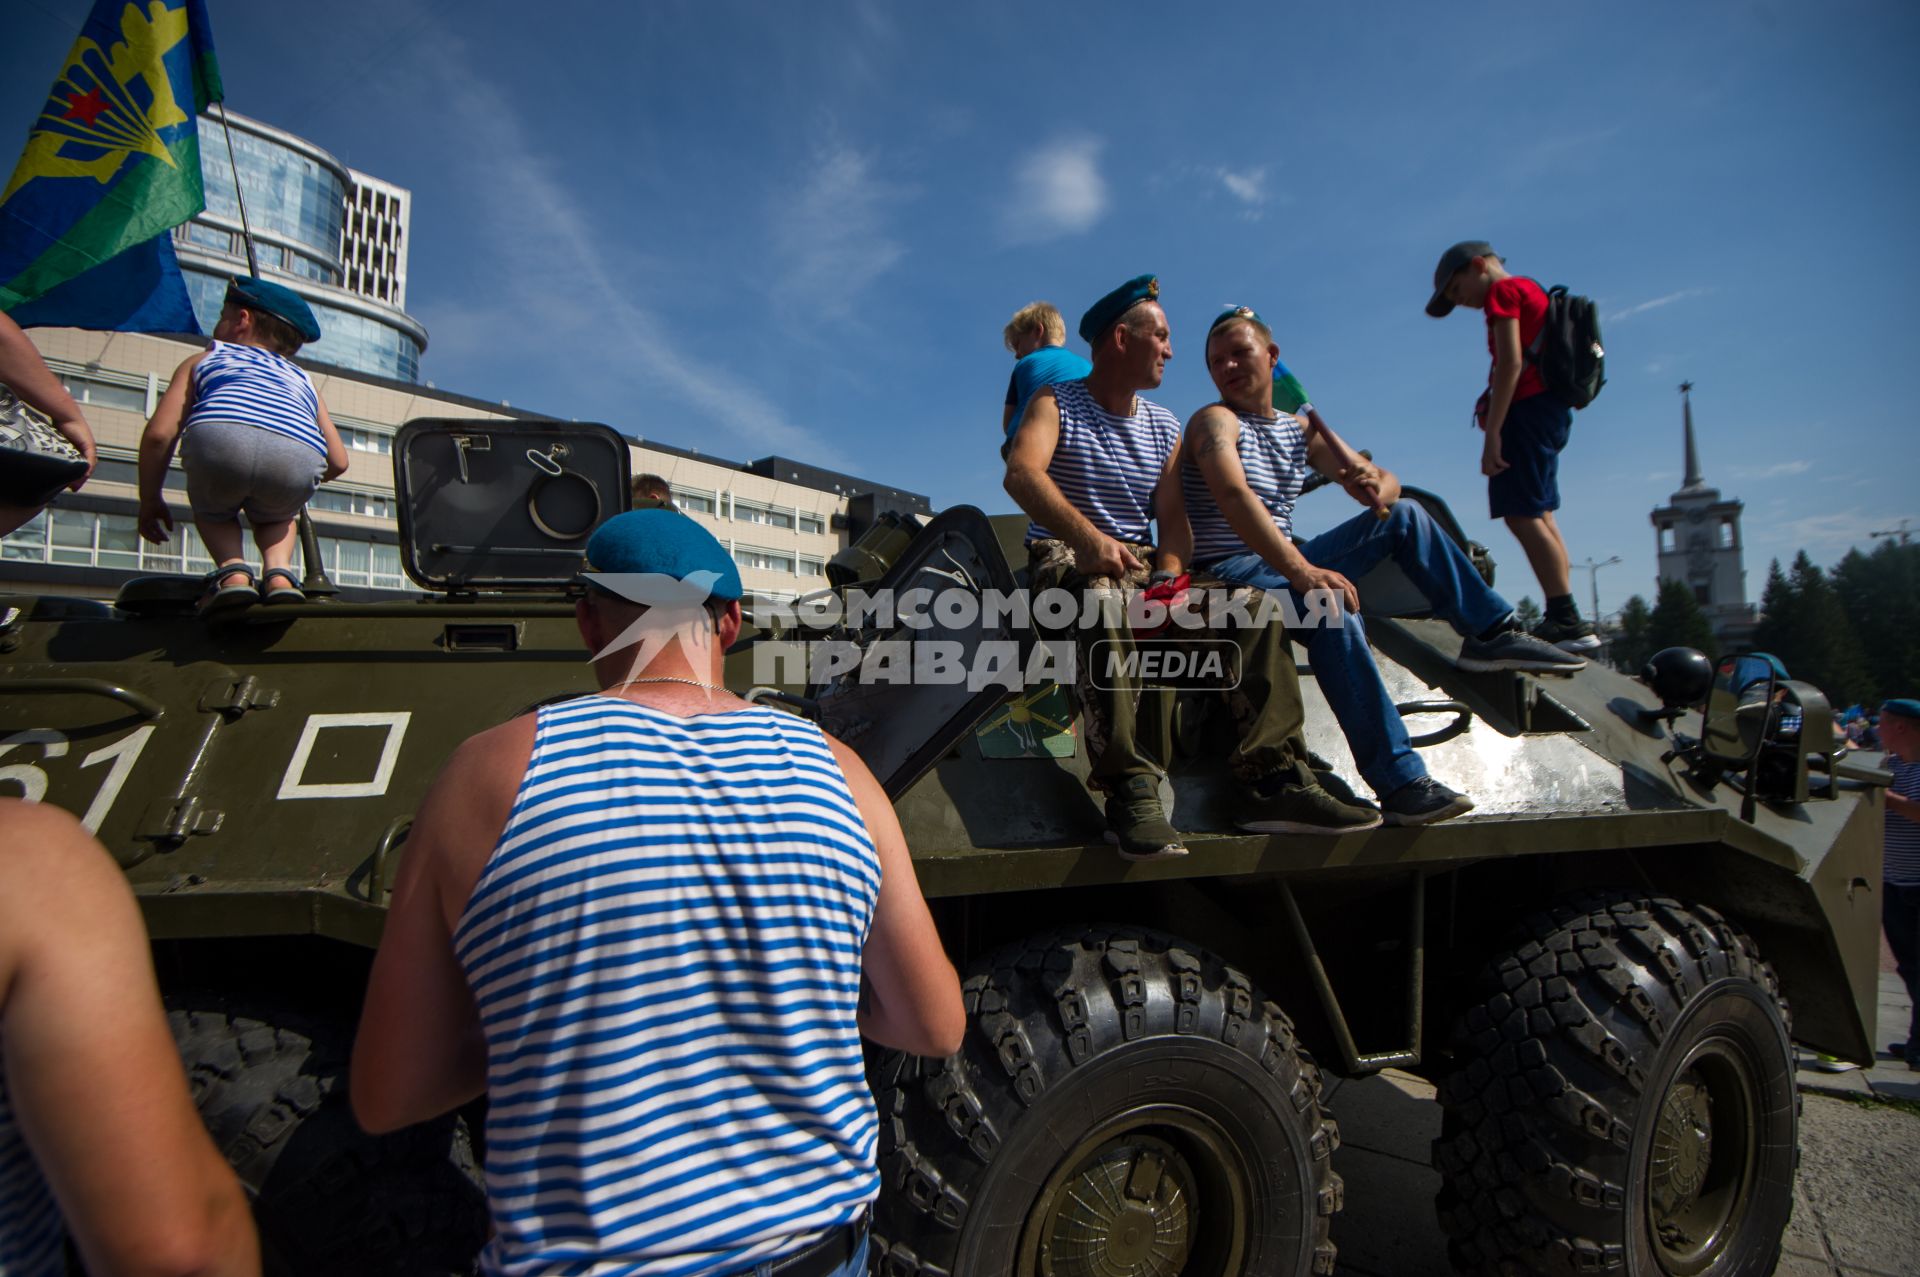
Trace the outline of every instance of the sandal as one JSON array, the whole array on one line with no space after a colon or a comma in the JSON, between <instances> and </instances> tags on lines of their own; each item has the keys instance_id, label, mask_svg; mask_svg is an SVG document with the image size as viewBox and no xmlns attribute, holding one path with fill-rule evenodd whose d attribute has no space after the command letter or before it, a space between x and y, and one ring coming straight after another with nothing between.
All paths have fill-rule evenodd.
<instances>
[{"instance_id":1,"label":"sandal","mask_svg":"<svg viewBox=\"0 0 1920 1277\"><path fill-rule=\"evenodd\" d=\"M202 615L236 609L261 601L256 586L256 577L250 566L243 561L235 561L216 568L206 576L207 588L196 609ZM221 585L222 581L231 576L241 576L245 584L233 585Z\"/></svg>"},{"instance_id":2,"label":"sandal","mask_svg":"<svg viewBox=\"0 0 1920 1277\"><path fill-rule=\"evenodd\" d=\"M268 604L288 604L305 602L306 598L292 569L285 567L273 567L265 569L260 578L261 585L265 586L264 601ZM278 577L285 583L277 586L270 584Z\"/></svg>"}]
</instances>

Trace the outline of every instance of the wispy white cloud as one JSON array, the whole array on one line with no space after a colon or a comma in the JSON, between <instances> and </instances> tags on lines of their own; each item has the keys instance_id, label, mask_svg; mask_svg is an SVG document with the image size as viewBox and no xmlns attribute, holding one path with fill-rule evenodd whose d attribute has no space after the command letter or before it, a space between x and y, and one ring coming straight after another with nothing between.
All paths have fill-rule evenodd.
<instances>
[{"instance_id":1,"label":"wispy white cloud","mask_svg":"<svg viewBox=\"0 0 1920 1277\"><path fill-rule=\"evenodd\" d=\"M786 261L780 289L787 298L805 298L828 316L843 316L850 312L862 291L902 260L906 248L887 232L887 210L907 192L877 176L874 157L834 139L819 146L800 190L780 201L773 212L775 239Z\"/></svg>"},{"instance_id":2,"label":"wispy white cloud","mask_svg":"<svg viewBox=\"0 0 1920 1277\"><path fill-rule=\"evenodd\" d=\"M1086 231L1101 219L1108 205L1107 184L1098 166L1104 142L1085 136L1057 138L1024 155L1015 166L1012 199L1002 216L1003 233L1010 242L1033 242Z\"/></svg>"},{"instance_id":3,"label":"wispy white cloud","mask_svg":"<svg viewBox=\"0 0 1920 1277\"><path fill-rule=\"evenodd\" d=\"M1677 480L1681 477L1678 472L1666 471L1654 471L1647 474L1646 479L1650 482L1664 482Z\"/></svg>"},{"instance_id":4,"label":"wispy white cloud","mask_svg":"<svg viewBox=\"0 0 1920 1277\"><path fill-rule=\"evenodd\" d=\"M1228 193L1245 205L1247 217L1255 219L1262 215L1269 198L1266 188L1267 170L1263 167L1238 172L1222 167L1215 174Z\"/></svg>"},{"instance_id":5,"label":"wispy white cloud","mask_svg":"<svg viewBox=\"0 0 1920 1277\"><path fill-rule=\"evenodd\" d=\"M596 369L601 380L615 383L626 370L738 442L752 448L804 456L844 469L850 461L823 437L789 419L776 401L762 392L749 369L712 364L677 339L658 313L634 300L636 288L613 250L634 228L597 225L589 211L569 194L570 185L508 99L475 71L457 35L441 31L441 56L431 64L448 136L486 136L489 145L459 151L475 196L468 211L490 242L485 299L468 304L458 335L481 350L492 348L504 358L549 358Z\"/></svg>"},{"instance_id":6,"label":"wispy white cloud","mask_svg":"<svg viewBox=\"0 0 1920 1277\"><path fill-rule=\"evenodd\" d=\"M1760 525L1750 530L1748 540L1750 548L1762 550L1765 558L1779 557L1784 562L1800 549L1805 549L1817 564L1831 564L1843 556L1850 547L1871 548L1874 532L1898 527L1899 516L1850 510L1839 511Z\"/></svg>"},{"instance_id":7,"label":"wispy white cloud","mask_svg":"<svg viewBox=\"0 0 1920 1277\"><path fill-rule=\"evenodd\" d=\"M1603 323L1610 324L1684 300L1706 295L1712 290L1701 287L1695 287L1681 290L1611 312L1603 316Z\"/></svg>"},{"instance_id":8,"label":"wispy white cloud","mask_svg":"<svg viewBox=\"0 0 1920 1277\"><path fill-rule=\"evenodd\" d=\"M1764 466L1736 466L1731 469L1732 477L1743 480L1761 480L1803 474L1813 468L1813 462L1803 459L1782 462Z\"/></svg>"}]
</instances>

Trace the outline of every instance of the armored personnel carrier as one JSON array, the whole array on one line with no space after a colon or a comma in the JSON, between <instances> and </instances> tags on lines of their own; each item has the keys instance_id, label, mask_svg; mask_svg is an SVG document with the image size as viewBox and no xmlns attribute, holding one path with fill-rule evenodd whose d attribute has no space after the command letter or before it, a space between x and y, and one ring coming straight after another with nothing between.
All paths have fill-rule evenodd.
<instances>
[{"instance_id":1,"label":"armored personnel carrier","mask_svg":"<svg viewBox=\"0 0 1920 1277\"><path fill-rule=\"evenodd\" d=\"M1821 693L1746 662L1668 653L1643 683L1598 666L1559 678L1459 671L1456 639L1390 566L1359 582L1382 670L1435 775L1476 798L1474 812L1444 824L1331 837L1243 835L1228 820L1227 727L1213 692L1181 692L1170 791L1190 856L1130 865L1105 844L1069 697L1052 683L872 678L886 643L1007 654L1025 672L1044 641L1029 619L980 607L857 616L841 605L860 590L1017 591L1019 525L963 506L928 520L876 519L833 564L834 592L758 623L729 657L729 683L817 719L861 752L894 799L947 946L964 973L970 1033L949 1060L877 1055L869 1062L882 1128L875 1264L896 1277L1106 1274L1203 1277L1335 1272L1328 1225L1344 1199L1320 1079L1398 1067L1434 1078L1444 1107L1438 1211L1462 1271L1722 1275L1770 1272L1789 1213L1798 1121L1790 1041L1861 1062L1871 1058L1881 800L1873 776L1845 774ZM592 526L627 500L626 445L606 427L413 422L395 446L404 558L420 599L348 603L310 573L308 602L196 616L197 581L133 580L113 605L0 597L0 784L75 811L123 864L144 908L177 1035L204 1117L254 1195L270 1270L282 1274L466 1272L485 1232L474 1112L374 1140L346 1112L344 1066L368 963L417 799L457 741L539 703L593 690L567 587ZM1355 777L1341 733L1304 668L1310 743L1332 772ZM1410 491L1462 542L1442 502Z\"/></svg>"}]
</instances>

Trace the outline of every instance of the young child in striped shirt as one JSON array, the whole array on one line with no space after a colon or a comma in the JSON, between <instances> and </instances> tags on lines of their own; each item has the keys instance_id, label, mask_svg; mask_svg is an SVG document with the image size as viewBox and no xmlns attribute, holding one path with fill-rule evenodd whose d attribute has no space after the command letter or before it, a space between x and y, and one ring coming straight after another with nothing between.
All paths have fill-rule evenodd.
<instances>
[{"instance_id":1,"label":"young child in striped shirt","mask_svg":"<svg viewBox=\"0 0 1920 1277\"><path fill-rule=\"evenodd\" d=\"M260 601L262 589L269 604L304 600L292 565L294 521L319 484L342 475L349 468L345 446L307 374L288 357L322 334L309 306L292 290L259 278L237 276L231 281L210 348L185 360L176 371L141 439L139 470L141 536L157 544L167 543L175 523L162 493L174 447L186 441L182 461L194 523L216 564L200 609L221 610ZM263 561L258 577L245 560L238 515L245 512Z\"/></svg>"}]
</instances>

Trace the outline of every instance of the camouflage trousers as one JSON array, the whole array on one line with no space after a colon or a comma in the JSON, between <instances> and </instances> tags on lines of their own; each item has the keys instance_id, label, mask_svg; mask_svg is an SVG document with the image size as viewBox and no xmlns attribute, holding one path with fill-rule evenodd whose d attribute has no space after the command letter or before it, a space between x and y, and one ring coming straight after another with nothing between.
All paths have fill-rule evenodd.
<instances>
[{"instance_id":1,"label":"camouflage trousers","mask_svg":"<svg viewBox=\"0 0 1920 1277\"><path fill-rule=\"evenodd\" d=\"M1090 765L1089 786L1106 793L1132 775L1162 775L1171 761L1174 691L1128 675L1094 680L1095 645L1124 651L1136 642L1120 605L1102 609L1097 623L1077 625L1071 633L1078 652L1073 696L1079 706ZM1277 624L1253 627L1225 626L1180 632L1194 640L1228 640L1237 648L1240 679L1224 693L1239 737L1227 763L1236 778L1246 784L1283 771L1306 775L1308 752L1301 734L1304 722L1296 664L1284 629ZM1145 565L1120 577L1087 575L1077 570L1071 546L1047 537L1029 546L1030 592L1063 589L1078 599L1090 594L1123 599L1146 588L1151 569ZM1194 573L1192 588L1251 590ZM1153 547L1127 543L1128 550L1144 565L1153 562Z\"/></svg>"}]
</instances>

